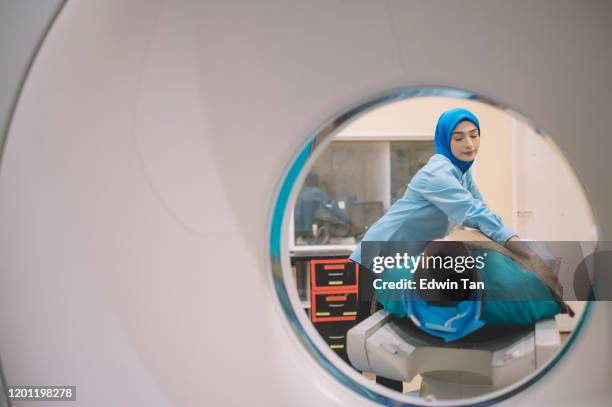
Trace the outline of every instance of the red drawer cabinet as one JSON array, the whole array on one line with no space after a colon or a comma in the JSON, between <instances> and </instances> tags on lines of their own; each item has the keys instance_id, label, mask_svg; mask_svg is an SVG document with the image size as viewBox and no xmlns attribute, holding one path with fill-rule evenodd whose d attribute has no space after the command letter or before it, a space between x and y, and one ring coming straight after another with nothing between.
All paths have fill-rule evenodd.
<instances>
[{"instance_id":1,"label":"red drawer cabinet","mask_svg":"<svg viewBox=\"0 0 612 407\"><path fill-rule=\"evenodd\" d=\"M349 259L314 259L310 260L311 286L312 291L334 291L341 290L358 289L359 273L359 268L358 264L353 262Z\"/></svg>"},{"instance_id":2,"label":"red drawer cabinet","mask_svg":"<svg viewBox=\"0 0 612 407\"><path fill-rule=\"evenodd\" d=\"M292 264L302 261L304 275L310 277L310 305L309 314L313 325L331 349L349 364L348 357L346 353L346 332L358 322L360 301L359 296L360 286L360 265L347 258L349 254L331 253L318 253L306 254L302 253L292 257Z\"/></svg>"},{"instance_id":3,"label":"red drawer cabinet","mask_svg":"<svg viewBox=\"0 0 612 407\"><path fill-rule=\"evenodd\" d=\"M358 297L359 265L346 258L337 258L333 259L310 259L311 287L311 319L314 323L325 322L357 321Z\"/></svg>"},{"instance_id":4,"label":"red drawer cabinet","mask_svg":"<svg viewBox=\"0 0 612 407\"><path fill-rule=\"evenodd\" d=\"M346 337L348 330L354 326L354 322L322 322L316 324L317 330L329 347L348 363L350 363L346 352Z\"/></svg>"},{"instance_id":5,"label":"red drawer cabinet","mask_svg":"<svg viewBox=\"0 0 612 407\"><path fill-rule=\"evenodd\" d=\"M356 320L357 314L358 300L357 296L358 294L357 290L346 290L348 291L328 292L313 292L311 300L311 320L314 322L351 321Z\"/></svg>"}]
</instances>

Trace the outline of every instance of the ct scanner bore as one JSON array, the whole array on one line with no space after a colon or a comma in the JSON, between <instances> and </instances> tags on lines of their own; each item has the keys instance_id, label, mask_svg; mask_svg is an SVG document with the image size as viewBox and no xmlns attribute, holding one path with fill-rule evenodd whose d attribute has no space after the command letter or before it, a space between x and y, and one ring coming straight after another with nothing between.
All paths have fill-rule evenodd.
<instances>
[{"instance_id":1,"label":"ct scanner bore","mask_svg":"<svg viewBox=\"0 0 612 407\"><path fill-rule=\"evenodd\" d=\"M279 303L270 275L269 246L273 206L290 163L314 127L327 122L333 113L385 90L436 84L483 94L533 118L553 136L585 187L604 242L612 239L611 198L607 167L612 140L607 136L612 57L609 45L611 6L608 2L574 2L542 1L531 3L477 1L433 2L273 2L108 1L102 2L67 1L51 27L27 75L6 136L0 173L1 353L6 385L77 385L77 405L241 405L255 401L271 405L373 405L366 396L351 391L316 363L297 338ZM608 405L612 395L608 379L612 370L610 303L596 302L589 313L588 325L556 367L531 387L505 402L509 405Z\"/></svg>"},{"instance_id":2,"label":"ct scanner bore","mask_svg":"<svg viewBox=\"0 0 612 407\"><path fill-rule=\"evenodd\" d=\"M402 405L432 405L433 400L441 405L484 405L500 402L512 397L534 385L552 369L571 348L573 343L584 328L588 319L591 303L587 303L586 309L578 317L576 327L556 355L541 368L519 380L498 390L476 397L464 397L447 400L423 399L417 396L391 392L366 380L346 363L332 353L304 312L302 301L298 296L295 277L289 265L289 249L296 247L289 244L292 239L288 234L293 232L291 225L293 209L307 173L311 171L324 150L330 146L333 138L351 123L365 116L370 112L397 102L430 97L451 97L456 99L455 105L465 105L469 100L488 104L525 123L530 122L521 115L472 93L455 89L441 88L416 88L392 91L370 99L340 113L334 118L322 125L296 157L285 178L277 200L272 226L271 239L271 257L275 286L285 314L291 321L296 334L302 338L302 342L320 365L326 369L341 382L363 396L383 404L398 403ZM320 252L324 246L315 246L311 249ZM438 102L437 109L442 111L445 104ZM548 138L544 133L540 137ZM576 203L581 200L576 196ZM333 189L334 185L326 185ZM549 154L555 154L552 149Z\"/></svg>"}]
</instances>

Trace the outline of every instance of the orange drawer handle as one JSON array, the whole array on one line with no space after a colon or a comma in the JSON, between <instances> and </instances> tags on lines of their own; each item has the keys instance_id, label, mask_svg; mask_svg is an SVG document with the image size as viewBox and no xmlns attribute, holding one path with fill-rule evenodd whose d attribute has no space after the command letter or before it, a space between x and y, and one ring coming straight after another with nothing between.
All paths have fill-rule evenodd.
<instances>
[{"instance_id":1,"label":"orange drawer handle","mask_svg":"<svg viewBox=\"0 0 612 407\"><path fill-rule=\"evenodd\" d=\"M327 302L338 301L346 301L347 297L348 296L344 295L342 296L329 296L325 297L325 299Z\"/></svg>"},{"instance_id":2,"label":"orange drawer handle","mask_svg":"<svg viewBox=\"0 0 612 407\"><path fill-rule=\"evenodd\" d=\"M343 264L331 264L329 265L324 265L324 269L327 270L335 270L344 269L345 267L345 265Z\"/></svg>"},{"instance_id":3,"label":"orange drawer handle","mask_svg":"<svg viewBox=\"0 0 612 407\"><path fill-rule=\"evenodd\" d=\"M318 323L316 322L327 322L346 321L354 321L356 320L356 316L348 316L328 317L316 317L316 315L312 322Z\"/></svg>"}]
</instances>

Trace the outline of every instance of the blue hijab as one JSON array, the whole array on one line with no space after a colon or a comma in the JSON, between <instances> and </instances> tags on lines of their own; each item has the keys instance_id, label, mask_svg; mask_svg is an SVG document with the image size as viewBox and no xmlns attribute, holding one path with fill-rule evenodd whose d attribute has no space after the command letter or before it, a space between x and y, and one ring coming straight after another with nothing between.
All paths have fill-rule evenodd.
<instances>
[{"instance_id":1,"label":"blue hijab","mask_svg":"<svg viewBox=\"0 0 612 407\"><path fill-rule=\"evenodd\" d=\"M436 127L434 141L436 152L445 156L464 173L470 168L474 160L468 161L463 161L456 158L452 153L450 144L452 133L456 126L461 122L465 120L472 122L478 129L480 134L480 129L479 122L474 114L467 110L462 108L457 108L444 112L440 117Z\"/></svg>"}]
</instances>

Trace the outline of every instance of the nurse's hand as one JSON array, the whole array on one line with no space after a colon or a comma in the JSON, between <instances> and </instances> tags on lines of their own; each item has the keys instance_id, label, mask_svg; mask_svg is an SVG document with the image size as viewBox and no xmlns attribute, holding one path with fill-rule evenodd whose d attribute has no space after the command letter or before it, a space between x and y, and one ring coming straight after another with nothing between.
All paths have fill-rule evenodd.
<instances>
[{"instance_id":1,"label":"nurse's hand","mask_svg":"<svg viewBox=\"0 0 612 407\"><path fill-rule=\"evenodd\" d=\"M534 254L528 259L528 263L531 269L550 289L553 293L556 300L561 301L563 293L563 288L560 283L557 276L553 271L539 256Z\"/></svg>"},{"instance_id":2,"label":"nurse's hand","mask_svg":"<svg viewBox=\"0 0 612 407\"><path fill-rule=\"evenodd\" d=\"M529 269L531 270L548 286L555 296L556 300L561 301L563 292L563 289L557 277L551 268L523 241L518 238L518 236L513 236L506 242L505 247L524 259L528 265Z\"/></svg>"}]
</instances>

